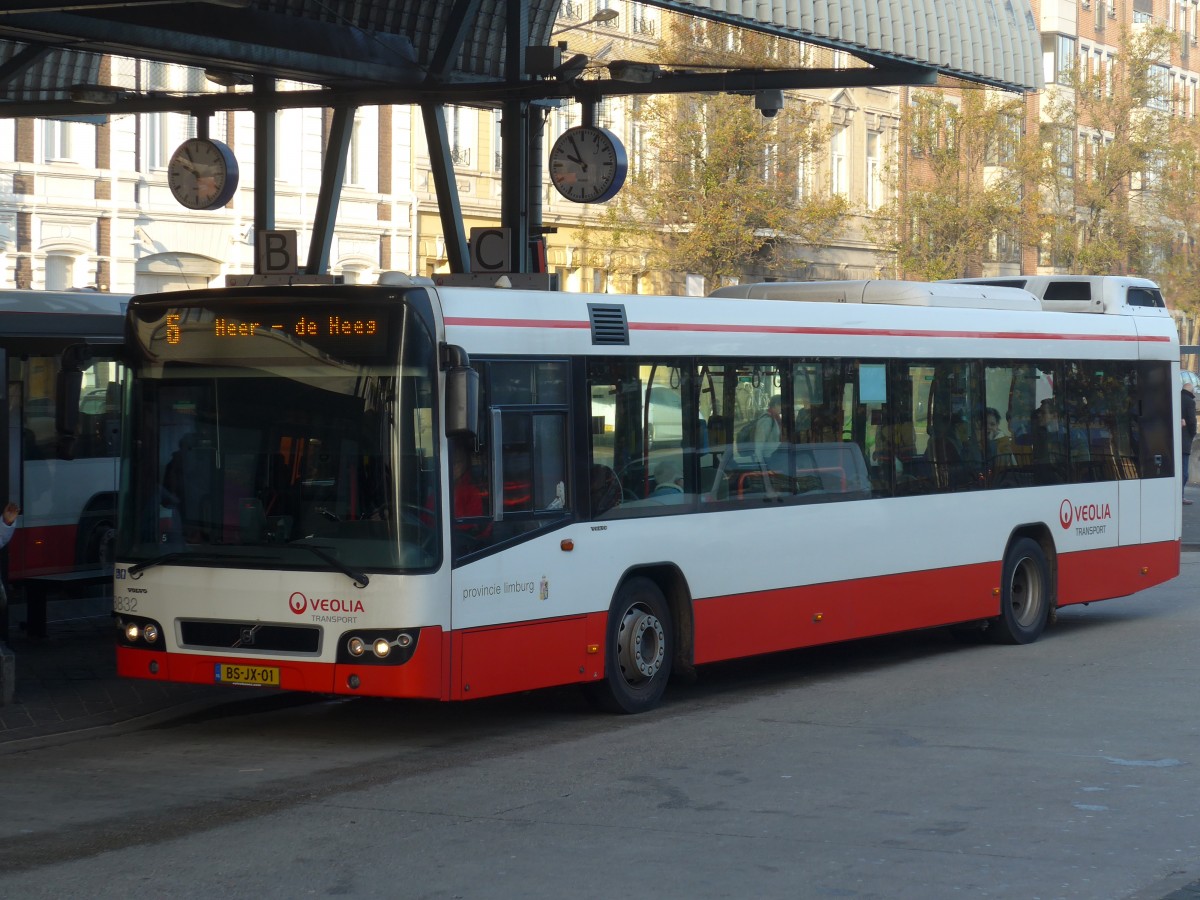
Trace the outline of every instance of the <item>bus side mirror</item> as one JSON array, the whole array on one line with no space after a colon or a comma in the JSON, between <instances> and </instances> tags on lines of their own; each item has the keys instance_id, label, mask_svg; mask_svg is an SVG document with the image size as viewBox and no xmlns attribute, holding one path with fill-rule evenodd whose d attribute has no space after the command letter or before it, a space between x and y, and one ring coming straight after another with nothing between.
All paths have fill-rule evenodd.
<instances>
[{"instance_id":1,"label":"bus side mirror","mask_svg":"<svg viewBox=\"0 0 1200 900\"><path fill-rule=\"evenodd\" d=\"M64 368L57 372L55 402L55 425L58 435L74 435L78 429L79 413L83 374L79 369Z\"/></svg>"},{"instance_id":2,"label":"bus side mirror","mask_svg":"<svg viewBox=\"0 0 1200 900\"><path fill-rule=\"evenodd\" d=\"M468 366L454 366L446 372L445 406L446 436L476 437L478 432L479 410L479 393L480 377L478 371Z\"/></svg>"},{"instance_id":3,"label":"bus side mirror","mask_svg":"<svg viewBox=\"0 0 1200 900\"><path fill-rule=\"evenodd\" d=\"M55 406L55 425L57 433L61 436L74 436L78 429L83 371L92 361L91 349L87 345L77 344L66 347L62 354L60 367L56 377Z\"/></svg>"}]
</instances>

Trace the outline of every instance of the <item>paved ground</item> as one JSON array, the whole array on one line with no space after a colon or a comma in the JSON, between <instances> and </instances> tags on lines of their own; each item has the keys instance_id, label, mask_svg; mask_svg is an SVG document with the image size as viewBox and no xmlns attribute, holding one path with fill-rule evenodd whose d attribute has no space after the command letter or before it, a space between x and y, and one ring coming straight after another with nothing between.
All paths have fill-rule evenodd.
<instances>
[{"instance_id":1,"label":"paved ground","mask_svg":"<svg viewBox=\"0 0 1200 900\"><path fill-rule=\"evenodd\" d=\"M28 742L95 727L139 723L149 716L228 698L228 691L212 686L161 684L147 681L117 678L115 670L114 630L109 597L51 605L47 637L38 641L25 637L19 623L24 619L24 606L13 606L9 648L15 658L15 687L13 704L0 705L0 745L16 742Z\"/></svg>"},{"instance_id":2,"label":"paved ground","mask_svg":"<svg viewBox=\"0 0 1200 900\"><path fill-rule=\"evenodd\" d=\"M23 605L12 607L9 648L15 659L15 702L0 706L0 743L11 749L93 727L136 727L156 717L169 716L229 700L229 689L214 686L165 684L116 678L113 645L114 627L104 598L51 604L47 638L35 641L22 636ZM1187 491L1194 504L1184 507L1183 543L1185 551L1200 551L1200 486L1190 484Z\"/></svg>"}]
</instances>

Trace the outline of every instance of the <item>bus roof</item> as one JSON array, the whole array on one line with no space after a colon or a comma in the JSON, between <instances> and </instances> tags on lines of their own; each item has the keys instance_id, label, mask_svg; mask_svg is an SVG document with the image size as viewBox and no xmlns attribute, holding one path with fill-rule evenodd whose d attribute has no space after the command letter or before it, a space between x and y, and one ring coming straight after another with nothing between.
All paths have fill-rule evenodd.
<instances>
[{"instance_id":1,"label":"bus roof","mask_svg":"<svg viewBox=\"0 0 1200 900\"><path fill-rule=\"evenodd\" d=\"M1042 308L1040 301L1029 292L1016 286L966 285L939 282L935 283L889 280L848 280L843 281L789 282L768 282L738 285L716 289L709 296L731 298L877 304L936 307L1023 310L1037 310Z\"/></svg>"},{"instance_id":2,"label":"bus roof","mask_svg":"<svg viewBox=\"0 0 1200 900\"><path fill-rule=\"evenodd\" d=\"M1169 315L1160 287L1153 280L1129 275L1022 275L950 280L948 283L963 285L998 286L1021 288L1042 299L1043 309L1059 311L1125 315Z\"/></svg>"},{"instance_id":3,"label":"bus roof","mask_svg":"<svg viewBox=\"0 0 1200 900\"><path fill-rule=\"evenodd\" d=\"M1087 316L1042 310L1035 297L1018 290L1019 308L932 306L927 303L856 303L813 292L805 297L812 303L781 302L723 296L697 298L440 287L430 291L440 298L447 341L460 345L469 353L572 353L755 354L857 356L889 355L989 357L1020 356L1115 358L1178 358L1178 337L1170 318L1127 316ZM950 296L965 289L959 285L917 286L912 298Z\"/></svg>"},{"instance_id":4,"label":"bus roof","mask_svg":"<svg viewBox=\"0 0 1200 900\"><path fill-rule=\"evenodd\" d=\"M123 338L124 316L131 295L86 291L0 290L0 339L49 337L101 341L105 343L118 342Z\"/></svg>"}]
</instances>

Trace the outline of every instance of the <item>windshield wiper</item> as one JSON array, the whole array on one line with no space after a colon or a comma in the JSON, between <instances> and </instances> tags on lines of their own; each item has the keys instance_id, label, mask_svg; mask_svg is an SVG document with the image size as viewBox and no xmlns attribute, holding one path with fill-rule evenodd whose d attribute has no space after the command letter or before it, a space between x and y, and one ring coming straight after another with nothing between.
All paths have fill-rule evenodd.
<instances>
[{"instance_id":1,"label":"windshield wiper","mask_svg":"<svg viewBox=\"0 0 1200 900\"><path fill-rule=\"evenodd\" d=\"M144 570L185 558L199 562L222 562L225 558L210 554L204 554L191 551L172 551L141 563L134 564L126 569L129 577L135 579L139 577Z\"/></svg>"},{"instance_id":2,"label":"windshield wiper","mask_svg":"<svg viewBox=\"0 0 1200 900\"><path fill-rule=\"evenodd\" d=\"M304 538L292 542L287 546L297 546L308 550L350 578L358 588L365 588L369 583L369 577L364 573L350 567L339 560L333 555L315 545L303 543Z\"/></svg>"}]
</instances>

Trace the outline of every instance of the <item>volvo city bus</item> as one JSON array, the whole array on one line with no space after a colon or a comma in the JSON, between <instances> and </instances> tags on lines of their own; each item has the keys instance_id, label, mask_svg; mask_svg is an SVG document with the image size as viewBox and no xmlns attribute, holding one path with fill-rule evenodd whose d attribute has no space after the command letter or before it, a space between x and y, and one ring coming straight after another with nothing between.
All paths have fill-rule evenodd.
<instances>
[{"instance_id":1,"label":"volvo city bus","mask_svg":"<svg viewBox=\"0 0 1200 900\"><path fill-rule=\"evenodd\" d=\"M1059 607L1133 594L1179 574L1178 337L1165 310L1125 305L1096 314L1047 312L1029 292L1005 287L878 282L759 285L704 299L436 287L401 277L378 285L223 289L133 299L126 337L132 371L126 396L114 601L119 630L118 669L125 676L181 682L268 686L323 693L460 700L578 682L605 708L636 713L659 703L669 675L721 660L940 625L1018 645L1036 640Z\"/></svg>"},{"instance_id":2,"label":"volvo city bus","mask_svg":"<svg viewBox=\"0 0 1200 900\"><path fill-rule=\"evenodd\" d=\"M0 292L0 353L7 376L8 400L4 407L6 460L0 504L12 500L22 507L22 517L7 550L7 579L13 594L30 596L36 606L50 589L110 580L115 522L119 443L120 366L118 356L125 325L124 313L129 296L87 291L54 292L27 290L4 290ZM64 376L75 386L71 392L62 392ZM36 612L32 610L34 632L41 630ZM5 609L0 628L8 624Z\"/></svg>"}]
</instances>

